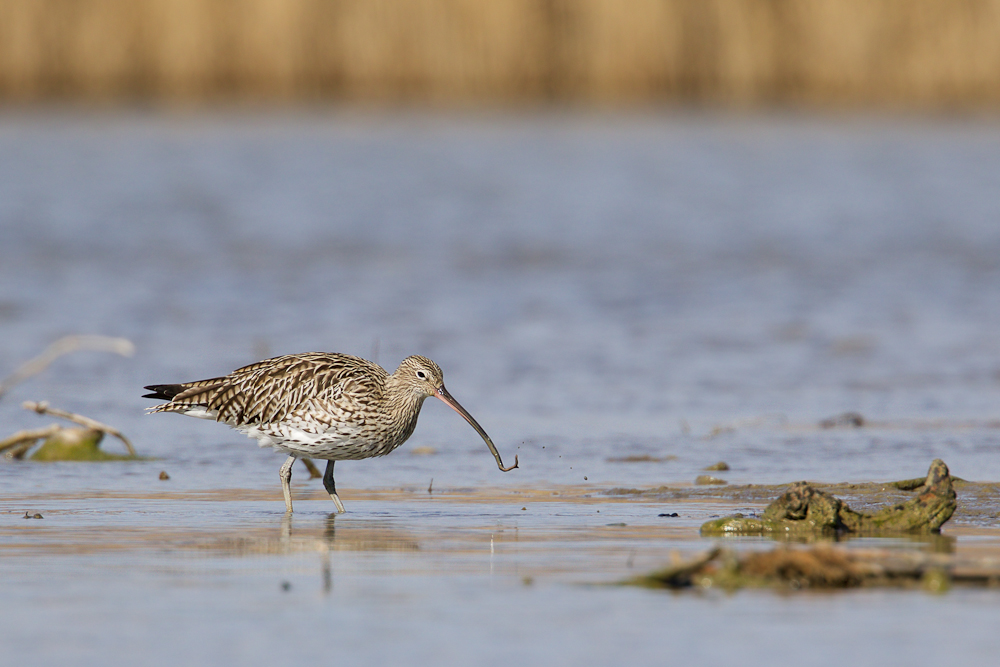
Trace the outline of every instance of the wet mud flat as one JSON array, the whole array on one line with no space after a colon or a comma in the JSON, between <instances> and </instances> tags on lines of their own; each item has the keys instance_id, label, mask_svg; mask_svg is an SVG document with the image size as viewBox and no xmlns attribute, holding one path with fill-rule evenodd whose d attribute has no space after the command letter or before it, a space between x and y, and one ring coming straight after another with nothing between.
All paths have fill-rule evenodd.
<instances>
[{"instance_id":1,"label":"wet mud flat","mask_svg":"<svg viewBox=\"0 0 1000 667\"><path fill-rule=\"evenodd\" d=\"M881 536L837 534L746 535L705 532L705 528L729 516L758 517L788 486L682 487L596 491L591 487L520 488L511 490L442 489L431 492L414 488L345 491L353 506L346 515L336 516L322 492L304 490L295 495L303 508L289 516L276 504L274 489L220 489L196 491L57 493L0 496L0 554L7 565L19 558L55 559L76 555L125 554L139 566L152 556L175 555L182 559L316 555L318 582L329 586L323 564L333 552L396 554L405 570L444 577L460 571L479 572L488 553L489 574L533 581L538 577L574 584L614 583L649 568L659 568L680 558L699 557L715 543L735 550L769 550L777 545L822 543L843 549L878 548L967 556L1000 562L1000 528L989 522L987 507L996 501L997 484L959 482L960 498L954 517L939 531ZM850 499L855 506L875 509L902 502L907 494L891 484L819 485Z\"/></svg>"},{"instance_id":2,"label":"wet mud flat","mask_svg":"<svg viewBox=\"0 0 1000 667\"><path fill-rule=\"evenodd\" d=\"M663 486L644 489L562 486L504 489L444 488L347 489L343 494L352 501L349 513L337 516L323 491L302 489L293 494L303 508L290 515L284 513L273 489L232 489L66 492L0 494L0 555L6 564L17 558L54 558L76 554L127 553L139 563L150 553L174 553L187 557L232 557L366 551L418 554L406 568L431 574L448 574L465 553L473 564L488 549L490 574L550 578L573 583L611 583L643 567L660 566L681 555L698 555L715 542L736 549L770 549L774 544L822 542L835 545L916 549L931 553L975 552L976 557L1000 559L1000 527L996 522L1000 484L952 480L958 499L953 517L939 529L882 535L800 531L784 534L705 531L733 515L752 521L767 514L767 506L796 485ZM813 485L823 497L836 496L860 511L876 512L910 503L917 480Z\"/></svg>"},{"instance_id":3,"label":"wet mud flat","mask_svg":"<svg viewBox=\"0 0 1000 667\"><path fill-rule=\"evenodd\" d=\"M618 584L674 563L693 559L716 545L739 552L764 553L784 546L765 538L706 539L698 533L703 522L735 512L761 514L768 503L765 492L675 487L670 498L582 486L504 489L344 489L349 513L337 516L322 491L304 489L296 495L296 514L286 515L275 488L183 491L0 494L0 638L11 656L29 665L56 658L67 664L177 663L207 664L235 657L250 665L285 659L324 660L335 654L349 662L413 664L432 659L441 664L599 664L623 655L650 664L668 654L695 660L735 660L770 630L770 624L796 616L787 654L804 660L833 649L831 627L869 637L864 655L898 655L898 637L908 637L903 656L935 655L936 646L924 640L921 626L934 620L953 638L948 655L983 656L997 648L983 625L1000 621L996 603L1000 590L953 588L943 597L920 589L793 596L700 587L681 595ZM889 549L901 557L1000 558L1000 531L958 511L939 535L851 539L832 545L855 553ZM703 639L722 624L739 639L724 646L706 646ZM855 648L839 649L849 660Z\"/></svg>"},{"instance_id":4,"label":"wet mud flat","mask_svg":"<svg viewBox=\"0 0 1000 667\"><path fill-rule=\"evenodd\" d=\"M448 555L490 553L492 573L524 575L589 575L582 580L600 580L634 566L639 550L650 563L665 552L662 545L693 546L698 543L697 527L701 518L743 506L713 499L692 499L684 504L683 516L663 517L661 504L632 499L607 497L589 487L503 491L390 489L384 490L345 490L352 504L347 515L334 515L329 499L319 492L305 490L294 495L303 508L288 516L276 502L274 490L238 489L183 491L74 493L0 497L4 519L0 552L8 556L117 552L133 552L140 560L146 551L174 550L196 556L222 555L229 556L357 551L419 553L412 567L433 572ZM518 563L495 556L519 553ZM610 566L603 556L621 561L620 566ZM565 550L574 552L569 560L558 555ZM632 556L630 561L617 557L625 550ZM538 555L525 558L524 548Z\"/></svg>"}]
</instances>

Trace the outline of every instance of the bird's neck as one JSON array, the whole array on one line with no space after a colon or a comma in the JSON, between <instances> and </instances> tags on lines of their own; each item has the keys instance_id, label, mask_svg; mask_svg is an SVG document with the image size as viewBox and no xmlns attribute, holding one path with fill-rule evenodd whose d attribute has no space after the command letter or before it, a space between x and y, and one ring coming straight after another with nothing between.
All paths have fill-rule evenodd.
<instances>
[{"instance_id":1,"label":"bird's neck","mask_svg":"<svg viewBox=\"0 0 1000 667\"><path fill-rule=\"evenodd\" d=\"M406 438L412 433L414 427L422 405L427 396L413 392L412 387L397 381L390 375L386 382L386 403L390 417L394 425L406 431Z\"/></svg>"}]
</instances>

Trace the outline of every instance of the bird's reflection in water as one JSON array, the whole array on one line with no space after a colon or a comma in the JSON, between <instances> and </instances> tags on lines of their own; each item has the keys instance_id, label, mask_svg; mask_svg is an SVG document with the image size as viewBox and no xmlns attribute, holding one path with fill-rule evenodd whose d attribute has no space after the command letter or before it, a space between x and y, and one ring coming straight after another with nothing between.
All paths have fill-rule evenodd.
<instances>
[{"instance_id":1,"label":"bird's reflection in water","mask_svg":"<svg viewBox=\"0 0 1000 667\"><path fill-rule=\"evenodd\" d=\"M325 547L322 551L322 570L323 590L324 594L328 594L332 592L333 585L332 568L330 553L330 547L334 542L335 538L336 522L337 512L330 512L326 518L323 540Z\"/></svg>"},{"instance_id":2,"label":"bird's reflection in water","mask_svg":"<svg viewBox=\"0 0 1000 667\"><path fill-rule=\"evenodd\" d=\"M239 540L245 551L252 543L258 546L250 551L274 550L279 545L289 551L304 551L323 545L330 550L343 551L410 552L420 550L419 541L411 531L398 528L387 522L349 522L337 527L338 513L330 512L320 524L306 517L285 513L280 520L278 539L271 538L255 539L247 537ZM338 520L345 522L344 515Z\"/></svg>"},{"instance_id":3,"label":"bird's reflection in water","mask_svg":"<svg viewBox=\"0 0 1000 667\"><path fill-rule=\"evenodd\" d=\"M325 522L324 539L328 546L334 544L337 512L332 512L328 514Z\"/></svg>"},{"instance_id":4,"label":"bird's reflection in water","mask_svg":"<svg viewBox=\"0 0 1000 667\"><path fill-rule=\"evenodd\" d=\"M285 512L280 521L277 538L241 539L241 552L264 552L289 554L315 550L321 554L322 583L325 594L333 590L333 559L330 552L417 552L420 548L419 542L410 531L397 529L393 525L346 522L337 529L338 512L329 512L320 524L305 517ZM342 515L340 521L346 521Z\"/></svg>"},{"instance_id":5,"label":"bird's reflection in water","mask_svg":"<svg viewBox=\"0 0 1000 667\"><path fill-rule=\"evenodd\" d=\"M287 512L282 516L279 542L287 548L290 548L291 544L292 530L292 513Z\"/></svg>"}]
</instances>

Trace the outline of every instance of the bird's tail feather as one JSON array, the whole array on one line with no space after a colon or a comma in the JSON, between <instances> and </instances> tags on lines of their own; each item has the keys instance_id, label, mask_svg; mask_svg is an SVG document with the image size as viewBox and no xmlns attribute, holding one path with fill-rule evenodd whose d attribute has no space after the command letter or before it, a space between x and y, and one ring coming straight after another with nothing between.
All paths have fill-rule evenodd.
<instances>
[{"instance_id":1,"label":"bird's tail feather","mask_svg":"<svg viewBox=\"0 0 1000 667\"><path fill-rule=\"evenodd\" d=\"M185 389L182 384L164 384L162 385L151 385L143 387L153 393L144 394L142 398L150 398L164 400L170 400Z\"/></svg>"}]
</instances>

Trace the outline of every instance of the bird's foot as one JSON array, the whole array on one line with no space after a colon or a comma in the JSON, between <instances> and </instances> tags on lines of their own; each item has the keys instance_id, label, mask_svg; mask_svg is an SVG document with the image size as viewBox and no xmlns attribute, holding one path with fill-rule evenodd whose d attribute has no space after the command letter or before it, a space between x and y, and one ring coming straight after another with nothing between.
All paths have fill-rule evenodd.
<instances>
[{"instance_id":1,"label":"bird's foot","mask_svg":"<svg viewBox=\"0 0 1000 667\"><path fill-rule=\"evenodd\" d=\"M342 502L337 494L331 494L331 498L336 505L338 512L342 514L346 512L346 510Z\"/></svg>"}]
</instances>

